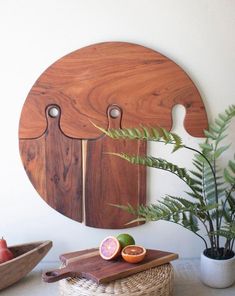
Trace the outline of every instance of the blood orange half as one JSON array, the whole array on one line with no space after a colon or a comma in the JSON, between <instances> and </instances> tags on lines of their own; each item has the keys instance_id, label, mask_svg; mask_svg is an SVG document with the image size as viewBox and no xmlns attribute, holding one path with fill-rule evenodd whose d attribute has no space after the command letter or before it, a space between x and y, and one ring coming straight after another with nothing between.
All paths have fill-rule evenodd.
<instances>
[{"instance_id":1,"label":"blood orange half","mask_svg":"<svg viewBox=\"0 0 235 296\"><path fill-rule=\"evenodd\" d=\"M108 237L106 237L101 243L99 248L99 252L101 257L106 260L110 260L116 258L119 254L120 256L121 246L119 242L116 237L110 236Z\"/></svg>"},{"instance_id":2,"label":"blood orange half","mask_svg":"<svg viewBox=\"0 0 235 296\"><path fill-rule=\"evenodd\" d=\"M126 246L122 251L122 253L121 253L124 260L130 263L136 263L141 262L144 258L146 254L146 249L144 247L135 245L128 245L130 246Z\"/></svg>"}]
</instances>

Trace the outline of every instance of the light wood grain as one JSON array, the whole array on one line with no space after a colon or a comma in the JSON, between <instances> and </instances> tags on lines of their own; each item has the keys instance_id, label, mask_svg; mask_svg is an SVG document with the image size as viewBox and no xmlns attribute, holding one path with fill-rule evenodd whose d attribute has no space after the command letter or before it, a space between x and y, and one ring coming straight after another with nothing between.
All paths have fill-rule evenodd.
<instances>
[{"instance_id":1,"label":"light wood grain","mask_svg":"<svg viewBox=\"0 0 235 296\"><path fill-rule=\"evenodd\" d=\"M87 253L82 255L77 255L79 256L72 257L66 260L66 265L71 264L69 263L77 262L81 260L86 259L97 256L98 254L99 256L99 250L95 250L95 251Z\"/></svg>"}]
</instances>

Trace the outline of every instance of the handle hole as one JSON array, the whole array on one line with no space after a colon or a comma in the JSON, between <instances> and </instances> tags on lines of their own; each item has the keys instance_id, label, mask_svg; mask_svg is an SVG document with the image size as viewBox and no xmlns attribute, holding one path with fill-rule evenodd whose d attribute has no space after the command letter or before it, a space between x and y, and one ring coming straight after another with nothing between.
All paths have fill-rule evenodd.
<instances>
[{"instance_id":1,"label":"handle hole","mask_svg":"<svg viewBox=\"0 0 235 296\"><path fill-rule=\"evenodd\" d=\"M49 108L48 113L50 117L55 118L59 116L60 112L60 110L56 107L52 106L54 107Z\"/></svg>"},{"instance_id":2,"label":"handle hole","mask_svg":"<svg viewBox=\"0 0 235 296\"><path fill-rule=\"evenodd\" d=\"M47 277L53 277L58 275L58 272L54 271L50 271L45 273Z\"/></svg>"},{"instance_id":3,"label":"handle hole","mask_svg":"<svg viewBox=\"0 0 235 296\"><path fill-rule=\"evenodd\" d=\"M113 118L117 118L121 115L121 111L117 108L112 108L109 113L109 115Z\"/></svg>"}]
</instances>

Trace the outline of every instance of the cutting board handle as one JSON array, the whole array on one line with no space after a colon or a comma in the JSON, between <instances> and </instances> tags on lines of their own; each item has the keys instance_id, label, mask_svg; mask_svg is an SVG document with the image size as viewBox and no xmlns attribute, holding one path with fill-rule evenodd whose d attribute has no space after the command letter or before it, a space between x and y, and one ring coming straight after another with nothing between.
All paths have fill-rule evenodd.
<instances>
[{"instance_id":1,"label":"cutting board handle","mask_svg":"<svg viewBox=\"0 0 235 296\"><path fill-rule=\"evenodd\" d=\"M45 272L42 274L42 278L45 282L50 283L58 281L65 278L74 276L74 274L73 272L69 270L65 267L66 268L57 269L50 271ZM80 275L77 272L76 271L76 276Z\"/></svg>"}]
</instances>

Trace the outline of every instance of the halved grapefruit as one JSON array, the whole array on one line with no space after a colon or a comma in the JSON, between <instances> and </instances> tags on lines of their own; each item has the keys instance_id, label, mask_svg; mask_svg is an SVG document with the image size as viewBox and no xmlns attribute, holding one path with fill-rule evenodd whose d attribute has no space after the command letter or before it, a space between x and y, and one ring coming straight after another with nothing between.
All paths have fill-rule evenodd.
<instances>
[{"instance_id":1,"label":"halved grapefruit","mask_svg":"<svg viewBox=\"0 0 235 296\"><path fill-rule=\"evenodd\" d=\"M146 249L144 247L135 245L131 245L127 246L123 249L121 254L123 258L126 262L132 263L136 263L141 262L144 258L146 254Z\"/></svg>"},{"instance_id":2,"label":"halved grapefruit","mask_svg":"<svg viewBox=\"0 0 235 296\"><path fill-rule=\"evenodd\" d=\"M116 258L119 254L120 256L121 246L119 242L116 238L112 236L108 236L102 241L99 248L99 252L101 257L106 260L110 260Z\"/></svg>"}]
</instances>

